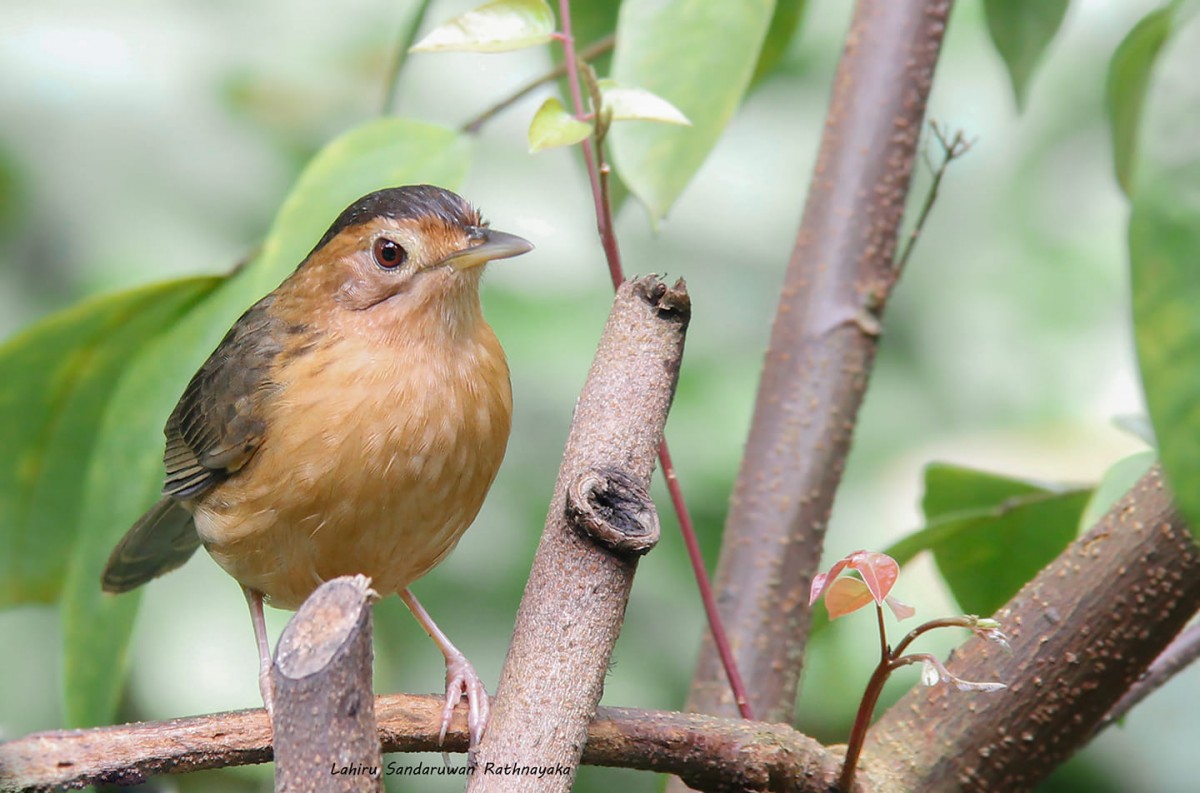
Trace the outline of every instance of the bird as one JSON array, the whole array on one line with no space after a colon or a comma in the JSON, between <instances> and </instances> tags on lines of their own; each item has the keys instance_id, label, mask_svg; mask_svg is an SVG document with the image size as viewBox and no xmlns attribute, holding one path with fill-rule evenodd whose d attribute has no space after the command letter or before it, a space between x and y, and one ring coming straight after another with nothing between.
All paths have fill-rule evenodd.
<instances>
[{"instance_id":1,"label":"bird","mask_svg":"<svg viewBox=\"0 0 1200 793\"><path fill-rule=\"evenodd\" d=\"M471 744L478 745L488 717L488 692L470 663L433 621L409 587L445 559L475 518L502 462L510 433L512 402L509 368L502 347L482 313L478 286L486 262L526 254L534 245L520 237L492 229L473 206L457 194L431 185L412 185L374 191L346 207L290 276L241 315L189 382L166 424L162 498L133 524L113 550L100 580L104 592L126 592L184 564L201 545L241 585L249 606L258 647L260 688L267 711L272 711L271 658L263 605L295 610L322 582L342 575L365 574L380 597L397 593L445 656L447 685L440 730L443 741L456 705L466 696Z\"/></svg>"}]
</instances>

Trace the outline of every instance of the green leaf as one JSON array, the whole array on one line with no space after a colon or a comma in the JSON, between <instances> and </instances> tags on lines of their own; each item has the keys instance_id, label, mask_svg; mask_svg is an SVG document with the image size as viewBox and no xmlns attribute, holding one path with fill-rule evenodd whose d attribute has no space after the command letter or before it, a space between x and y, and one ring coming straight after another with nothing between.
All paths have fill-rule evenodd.
<instances>
[{"instance_id":1,"label":"green leaf","mask_svg":"<svg viewBox=\"0 0 1200 793\"><path fill-rule=\"evenodd\" d=\"M87 526L71 561L62 603L65 650L64 672L68 721L76 727L110 722L118 699L137 596L101 594L99 576L111 548L138 516L154 502L162 479L163 423L193 373L243 311L285 278L304 258L337 215L356 198L383 187L426 182L453 188L465 177L468 161L466 140L448 128L390 117L363 125L333 141L314 157L281 207L258 255L132 361L104 411L82 498L82 524Z\"/></svg>"},{"instance_id":2,"label":"green leaf","mask_svg":"<svg viewBox=\"0 0 1200 793\"><path fill-rule=\"evenodd\" d=\"M995 47L1005 63L1011 80L1018 109L1023 109L1031 80L1035 70L1058 30L1067 10L1069 0L984 0L988 30Z\"/></svg>"},{"instance_id":3,"label":"green leaf","mask_svg":"<svg viewBox=\"0 0 1200 793\"><path fill-rule=\"evenodd\" d=\"M534 153L550 148L574 145L590 136L593 129L591 124L578 120L566 110L559 99L552 97L546 100L534 115L528 131L529 153Z\"/></svg>"},{"instance_id":4,"label":"green leaf","mask_svg":"<svg viewBox=\"0 0 1200 793\"><path fill-rule=\"evenodd\" d=\"M1160 49L1169 36L1177 3L1172 3L1149 13L1134 27L1117 48L1110 62L1106 84L1106 101L1113 141L1114 166L1118 182L1128 196L1132 187L1133 158L1145 94Z\"/></svg>"},{"instance_id":5,"label":"green leaf","mask_svg":"<svg viewBox=\"0 0 1200 793\"><path fill-rule=\"evenodd\" d=\"M614 164L623 181L648 209L654 224L660 220L687 186L722 133L749 86L775 5L769 0L723 3L706 0L627 0L622 5L617 27L618 38L613 60L613 78L622 85L638 86L669 101L693 122L691 127L657 124L616 124L609 134Z\"/></svg>"},{"instance_id":6,"label":"green leaf","mask_svg":"<svg viewBox=\"0 0 1200 793\"><path fill-rule=\"evenodd\" d=\"M1124 457L1109 467L1094 490L1080 518L1079 532L1090 530L1133 486L1157 461L1157 453L1151 449Z\"/></svg>"},{"instance_id":7,"label":"green leaf","mask_svg":"<svg viewBox=\"0 0 1200 793\"><path fill-rule=\"evenodd\" d=\"M776 69L786 54L793 39L799 31L806 4L805 0L776 0L775 6L766 37L761 48L751 81L752 87L758 85Z\"/></svg>"},{"instance_id":8,"label":"green leaf","mask_svg":"<svg viewBox=\"0 0 1200 793\"><path fill-rule=\"evenodd\" d=\"M1087 488L1055 488L950 465L934 464L927 467L923 507L927 526L884 551L903 565L922 550L930 550L954 596L965 612L988 616L993 613L1067 546L1076 535L1079 518L1092 492Z\"/></svg>"},{"instance_id":9,"label":"green leaf","mask_svg":"<svg viewBox=\"0 0 1200 793\"><path fill-rule=\"evenodd\" d=\"M648 91L638 88L623 87L610 80L604 80L600 84L603 110L612 121L630 120L649 121L687 126L692 124L683 113L668 101Z\"/></svg>"},{"instance_id":10,"label":"green leaf","mask_svg":"<svg viewBox=\"0 0 1200 793\"><path fill-rule=\"evenodd\" d=\"M1200 101L1200 16L1193 14L1185 20L1177 17L1171 37L1161 51L1148 89L1136 140L1129 238L1135 337L1145 396L1165 472L1178 505L1198 538L1200 530L1200 490L1194 485L1200 475L1200 310L1200 165L1200 117L1194 112Z\"/></svg>"},{"instance_id":11,"label":"green leaf","mask_svg":"<svg viewBox=\"0 0 1200 793\"><path fill-rule=\"evenodd\" d=\"M70 553L80 529L80 498L100 418L122 370L137 351L219 283L215 277L175 281L96 298L54 315L17 335L0 348L0 446L5 452L0 464L0 575L0 607L28 601L52 602L59 596Z\"/></svg>"},{"instance_id":12,"label":"green leaf","mask_svg":"<svg viewBox=\"0 0 1200 793\"><path fill-rule=\"evenodd\" d=\"M411 52L456 51L487 52L505 52L539 45L550 41L555 29L554 13L544 0L494 0L471 11L462 14L433 30L411 48Z\"/></svg>"}]
</instances>

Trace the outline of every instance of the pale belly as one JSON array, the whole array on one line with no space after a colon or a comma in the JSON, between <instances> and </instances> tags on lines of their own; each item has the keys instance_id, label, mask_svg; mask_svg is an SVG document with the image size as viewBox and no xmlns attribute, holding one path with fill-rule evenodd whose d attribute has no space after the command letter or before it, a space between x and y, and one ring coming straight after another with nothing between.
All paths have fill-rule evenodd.
<instances>
[{"instance_id":1,"label":"pale belly","mask_svg":"<svg viewBox=\"0 0 1200 793\"><path fill-rule=\"evenodd\" d=\"M209 493L194 507L197 531L215 560L241 584L261 592L278 608L296 608L322 581L348 574L367 574L380 596L399 591L432 569L451 551L478 512L502 460L509 432L511 405L508 370L491 330L476 352L433 367L413 367L409 361L371 358L364 367L360 356L317 351L293 369L298 379L315 374L302 390L283 385L262 445L247 466ZM428 374L414 379L413 368Z\"/></svg>"}]
</instances>

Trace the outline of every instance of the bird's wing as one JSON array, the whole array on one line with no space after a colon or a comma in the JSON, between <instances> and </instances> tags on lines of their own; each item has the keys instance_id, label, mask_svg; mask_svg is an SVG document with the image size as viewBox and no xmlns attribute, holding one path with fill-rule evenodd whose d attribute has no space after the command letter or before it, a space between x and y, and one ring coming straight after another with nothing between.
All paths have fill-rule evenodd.
<instances>
[{"instance_id":1,"label":"bird's wing","mask_svg":"<svg viewBox=\"0 0 1200 793\"><path fill-rule=\"evenodd\" d=\"M265 431L264 404L277 389L270 376L272 362L281 353L279 322L269 311L273 297L269 295L246 312L234 325L213 353L193 377L168 420L164 431L167 441L164 456L166 475L163 493L178 500L190 500L212 488L245 465L260 446Z\"/></svg>"}]
</instances>

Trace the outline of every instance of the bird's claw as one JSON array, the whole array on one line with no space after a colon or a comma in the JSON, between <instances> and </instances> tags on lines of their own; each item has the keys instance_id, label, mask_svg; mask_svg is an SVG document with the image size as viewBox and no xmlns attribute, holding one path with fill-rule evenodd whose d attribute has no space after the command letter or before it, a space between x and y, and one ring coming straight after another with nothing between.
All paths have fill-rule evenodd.
<instances>
[{"instance_id":1,"label":"bird's claw","mask_svg":"<svg viewBox=\"0 0 1200 793\"><path fill-rule=\"evenodd\" d=\"M446 668L446 696L443 708L439 738L439 745L443 744L451 723L453 712L464 695L467 699L468 713L469 747L471 751L478 747L489 716L490 708L489 697L483 682L465 657L460 656L456 658L448 658Z\"/></svg>"}]
</instances>

